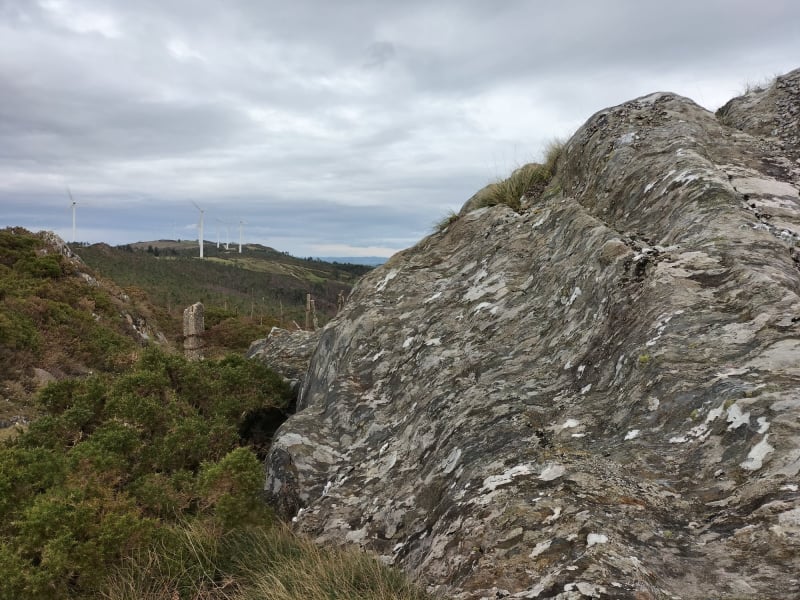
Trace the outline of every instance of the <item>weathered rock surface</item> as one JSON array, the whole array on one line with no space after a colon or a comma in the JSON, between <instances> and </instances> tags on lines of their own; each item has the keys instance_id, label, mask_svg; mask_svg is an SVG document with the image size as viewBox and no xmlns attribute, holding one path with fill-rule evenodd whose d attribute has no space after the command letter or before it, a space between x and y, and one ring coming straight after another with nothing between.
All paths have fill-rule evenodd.
<instances>
[{"instance_id":1,"label":"weathered rock surface","mask_svg":"<svg viewBox=\"0 0 800 600\"><path fill-rule=\"evenodd\" d=\"M246 353L247 358L260 360L267 366L283 375L293 388L299 390L302 385L310 360L319 340L320 331L313 332L300 330L294 331L273 327L266 338L254 341Z\"/></svg>"},{"instance_id":2,"label":"weathered rock surface","mask_svg":"<svg viewBox=\"0 0 800 600\"><path fill-rule=\"evenodd\" d=\"M469 212L443 232L430 236L360 281L342 314L324 329L303 387L299 410L279 431L268 461L267 491L304 530L323 541L359 543L450 596L461 598L799 598L800 590L800 276L795 248L800 230L797 124L800 70L779 78L774 88L730 103L718 118L687 99L668 93L653 94L595 114L566 144L554 183L521 215L503 206Z\"/></svg>"}]
</instances>

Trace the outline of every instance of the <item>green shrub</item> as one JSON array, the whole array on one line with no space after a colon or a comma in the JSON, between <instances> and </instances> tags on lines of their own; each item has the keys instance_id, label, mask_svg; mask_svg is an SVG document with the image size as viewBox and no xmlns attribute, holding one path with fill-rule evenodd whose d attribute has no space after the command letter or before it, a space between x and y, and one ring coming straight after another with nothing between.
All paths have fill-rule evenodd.
<instances>
[{"instance_id":1,"label":"green shrub","mask_svg":"<svg viewBox=\"0 0 800 600\"><path fill-rule=\"evenodd\" d=\"M63 258L59 255L49 255L37 256L25 256L17 260L14 265L14 269L20 273L29 275L35 278L60 278L63 274L62 264Z\"/></svg>"},{"instance_id":2,"label":"green shrub","mask_svg":"<svg viewBox=\"0 0 800 600\"><path fill-rule=\"evenodd\" d=\"M203 494L204 507L213 511L214 516L224 529L232 529L236 526L268 522L270 512L261 497L264 477L263 466L252 451L247 448L235 448L217 463L205 463L200 473L200 489Z\"/></svg>"},{"instance_id":3,"label":"green shrub","mask_svg":"<svg viewBox=\"0 0 800 600\"><path fill-rule=\"evenodd\" d=\"M239 357L196 363L152 349L145 352L139 362L125 376L106 374L55 383L41 391L38 402L45 414L0 452L0 554L0 580L26 598L75 598L96 596L110 568L159 540L167 540L177 528L196 521L213 522L220 536L226 529L271 521L271 513L261 501L262 464L238 431L251 413L271 407L285 407L289 400L288 387L262 364Z\"/></svg>"},{"instance_id":4,"label":"green shrub","mask_svg":"<svg viewBox=\"0 0 800 600\"><path fill-rule=\"evenodd\" d=\"M27 316L17 311L11 311L6 307L0 306L0 346L4 346L9 349L18 350L25 350L38 351L41 345L41 337L34 324Z\"/></svg>"}]
</instances>

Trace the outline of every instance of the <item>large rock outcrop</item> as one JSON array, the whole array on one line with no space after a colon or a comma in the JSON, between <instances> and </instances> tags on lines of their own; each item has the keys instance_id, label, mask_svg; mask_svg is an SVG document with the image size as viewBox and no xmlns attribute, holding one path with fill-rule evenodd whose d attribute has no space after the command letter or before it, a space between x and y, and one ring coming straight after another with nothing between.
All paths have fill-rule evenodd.
<instances>
[{"instance_id":1,"label":"large rock outcrop","mask_svg":"<svg viewBox=\"0 0 800 600\"><path fill-rule=\"evenodd\" d=\"M800 598L800 276L796 246L800 229L798 118L800 114L800 71L793 71L766 90L729 103L717 117L684 97L659 92L595 114L565 145L554 181L519 214L503 206L473 211L365 277L354 290L343 313L324 329L302 390L298 411L279 431L268 461L267 491L301 527L323 541L359 543L449 596L460 598Z\"/></svg>"}]
</instances>

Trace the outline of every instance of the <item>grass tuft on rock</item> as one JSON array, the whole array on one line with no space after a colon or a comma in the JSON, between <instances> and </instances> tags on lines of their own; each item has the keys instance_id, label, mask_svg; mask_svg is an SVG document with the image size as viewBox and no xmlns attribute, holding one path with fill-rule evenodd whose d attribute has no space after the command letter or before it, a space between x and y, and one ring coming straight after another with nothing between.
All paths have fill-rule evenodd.
<instances>
[{"instance_id":1,"label":"grass tuft on rock","mask_svg":"<svg viewBox=\"0 0 800 600\"><path fill-rule=\"evenodd\" d=\"M182 529L171 543L147 550L132 558L116 571L103 595L108 600L169 600L176 598L215 600L347 600L355 598L366 600L425 600L432 597L410 583L402 573L379 562L374 558L356 549L340 550L322 548L307 538L294 533L285 525L254 527L227 532L223 535L212 527L195 523Z\"/></svg>"},{"instance_id":2,"label":"grass tuft on rock","mask_svg":"<svg viewBox=\"0 0 800 600\"><path fill-rule=\"evenodd\" d=\"M564 148L564 142L560 140L553 140L545 146L543 163L528 163L514 170L509 177L489 184L475 194L467 203L461 214L489 206L505 205L518 212L523 208L523 197L541 194L551 182L556 174L558 161Z\"/></svg>"}]
</instances>

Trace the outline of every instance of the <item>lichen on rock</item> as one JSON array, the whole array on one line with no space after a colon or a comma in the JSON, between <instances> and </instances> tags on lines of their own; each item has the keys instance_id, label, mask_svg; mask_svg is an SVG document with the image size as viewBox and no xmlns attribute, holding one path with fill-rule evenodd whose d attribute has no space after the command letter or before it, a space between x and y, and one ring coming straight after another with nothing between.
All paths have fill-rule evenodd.
<instances>
[{"instance_id":1,"label":"lichen on rock","mask_svg":"<svg viewBox=\"0 0 800 600\"><path fill-rule=\"evenodd\" d=\"M789 598L800 591L797 476L800 471L800 400L800 273L796 246L800 229L799 69L777 79L772 88L726 104L718 117L683 97L667 93L652 94L594 114L565 145L552 186L520 213L502 205L467 213L366 276L354 290L344 311L322 331L302 386L298 411L278 431L269 459L267 493L299 527L324 542L360 544L451 597Z\"/></svg>"}]
</instances>

